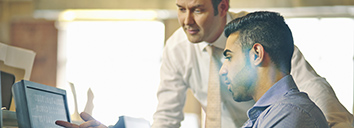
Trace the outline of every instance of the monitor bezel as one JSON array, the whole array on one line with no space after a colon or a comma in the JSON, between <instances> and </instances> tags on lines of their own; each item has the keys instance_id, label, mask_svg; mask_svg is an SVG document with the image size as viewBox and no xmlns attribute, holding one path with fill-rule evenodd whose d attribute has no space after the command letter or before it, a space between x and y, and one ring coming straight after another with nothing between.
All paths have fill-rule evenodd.
<instances>
[{"instance_id":1,"label":"monitor bezel","mask_svg":"<svg viewBox=\"0 0 354 128\"><path fill-rule=\"evenodd\" d=\"M15 102L17 119L18 119L18 123L19 127L26 126L24 127L29 127L29 123L30 124L30 128L33 128L33 124L31 120L31 112L28 103L28 99L30 98L28 92L29 89L35 89L35 90L47 92L52 93L63 96L64 104L66 112L66 116L67 120L65 121L71 122L70 114L68 106L66 91L62 89L57 88L41 84L25 80L20 80L22 81L16 82L13 86L13 90ZM21 107L16 107L19 105Z\"/></svg>"}]
</instances>

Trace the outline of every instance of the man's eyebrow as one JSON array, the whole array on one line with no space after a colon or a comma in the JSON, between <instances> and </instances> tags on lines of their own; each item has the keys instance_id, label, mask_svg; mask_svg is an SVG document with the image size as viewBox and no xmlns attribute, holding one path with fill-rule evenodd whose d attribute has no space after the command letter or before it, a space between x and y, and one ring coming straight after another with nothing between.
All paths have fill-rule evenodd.
<instances>
[{"instance_id":1,"label":"man's eyebrow","mask_svg":"<svg viewBox=\"0 0 354 128\"><path fill-rule=\"evenodd\" d=\"M180 5L176 4L177 7L183 7Z\"/></svg>"},{"instance_id":2,"label":"man's eyebrow","mask_svg":"<svg viewBox=\"0 0 354 128\"><path fill-rule=\"evenodd\" d=\"M199 4L192 7L195 8L203 7L205 5Z\"/></svg>"},{"instance_id":3,"label":"man's eyebrow","mask_svg":"<svg viewBox=\"0 0 354 128\"><path fill-rule=\"evenodd\" d=\"M192 6L192 8L196 8L203 7L205 5L199 4L198 5ZM176 4L177 7L184 7L178 4Z\"/></svg>"},{"instance_id":4,"label":"man's eyebrow","mask_svg":"<svg viewBox=\"0 0 354 128\"><path fill-rule=\"evenodd\" d=\"M227 53L231 52L231 50L227 49L223 52L224 57L225 56L227 56Z\"/></svg>"}]
</instances>

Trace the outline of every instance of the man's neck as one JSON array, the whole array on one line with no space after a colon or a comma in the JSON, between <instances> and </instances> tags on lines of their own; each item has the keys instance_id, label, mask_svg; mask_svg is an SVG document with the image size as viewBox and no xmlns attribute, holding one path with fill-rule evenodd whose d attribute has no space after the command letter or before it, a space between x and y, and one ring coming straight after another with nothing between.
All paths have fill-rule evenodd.
<instances>
[{"instance_id":1,"label":"man's neck","mask_svg":"<svg viewBox=\"0 0 354 128\"><path fill-rule=\"evenodd\" d=\"M279 69L271 68L265 68L260 71L259 70L258 80L256 83L254 91L253 99L256 101L258 101L271 87L288 74L285 73L278 70Z\"/></svg>"},{"instance_id":2,"label":"man's neck","mask_svg":"<svg viewBox=\"0 0 354 128\"><path fill-rule=\"evenodd\" d=\"M227 19L228 15L225 15L222 22L220 23L218 28L220 28L216 31L218 31L215 35L213 39L213 40L208 41L204 41L211 44L217 41L220 37L220 36L224 36L221 34L223 34L224 28L225 27L227 23Z\"/></svg>"}]
</instances>

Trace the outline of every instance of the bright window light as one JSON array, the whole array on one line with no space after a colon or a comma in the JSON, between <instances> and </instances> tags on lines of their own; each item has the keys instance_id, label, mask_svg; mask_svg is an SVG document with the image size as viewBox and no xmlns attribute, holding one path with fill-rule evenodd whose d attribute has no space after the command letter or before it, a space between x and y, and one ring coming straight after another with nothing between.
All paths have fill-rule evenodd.
<instances>
[{"instance_id":1,"label":"bright window light","mask_svg":"<svg viewBox=\"0 0 354 128\"><path fill-rule=\"evenodd\" d=\"M157 103L156 93L159 82L159 72L161 55L164 43L164 23L156 21L75 21L66 23L62 37L65 37L67 56L66 61L66 71L67 81L74 83L76 88L78 103L78 112L84 111L88 89L91 88L94 94L94 108L92 114L98 120L107 125L113 125L118 121L118 117L124 115L139 118L144 118L152 123L152 116L156 109ZM72 113L74 108L72 103L71 108Z\"/></svg>"},{"instance_id":2,"label":"bright window light","mask_svg":"<svg viewBox=\"0 0 354 128\"><path fill-rule=\"evenodd\" d=\"M350 18L294 18L286 20L286 21L291 29L294 37L294 42L299 48L308 62L310 63L319 75L326 78L331 85L341 103L352 113L353 107L353 61L354 27L354 20Z\"/></svg>"},{"instance_id":3,"label":"bright window light","mask_svg":"<svg viewBox=\"0 0 354 128\"><path fill-rule=\"evenodd\" d=\"M159 17L157 16L159 11L153 10L103 10L99 9L95 10L89 9L91 10L80 9L77 9L73 10L66 10L60 13L59 16L59 21L65 21L84 20L154 20Z\"/></svg>"}]
</instances>

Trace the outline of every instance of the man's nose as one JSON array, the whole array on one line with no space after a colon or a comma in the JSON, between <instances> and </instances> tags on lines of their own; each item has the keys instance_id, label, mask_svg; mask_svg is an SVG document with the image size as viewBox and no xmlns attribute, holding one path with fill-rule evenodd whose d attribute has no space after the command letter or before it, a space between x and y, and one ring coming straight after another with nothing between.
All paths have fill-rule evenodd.
<instances>
[{"instance_id":1,"label":"man's nose","mask_svg":"<svg viewBox=\"0 0 354 128\"><path fill-rule=\"evenodd\" d=\"M225 64L224 66L223 64L219 71L219 75L222 76L226 76L228 72L227 72Z\"/></svg>"},{"instance_id":2,"label":"man's nose","mask_svg":"<svg viewBox=\"0 0 354 128\"><path fill-rule=\"evenodd\" d=\"M189 25L191 25L195 23L194 21L194 17L192 13L191 12L187 12L189 13L186 13L186 18L185 16L184 24Z\"/></svg>"}]
</instances>

